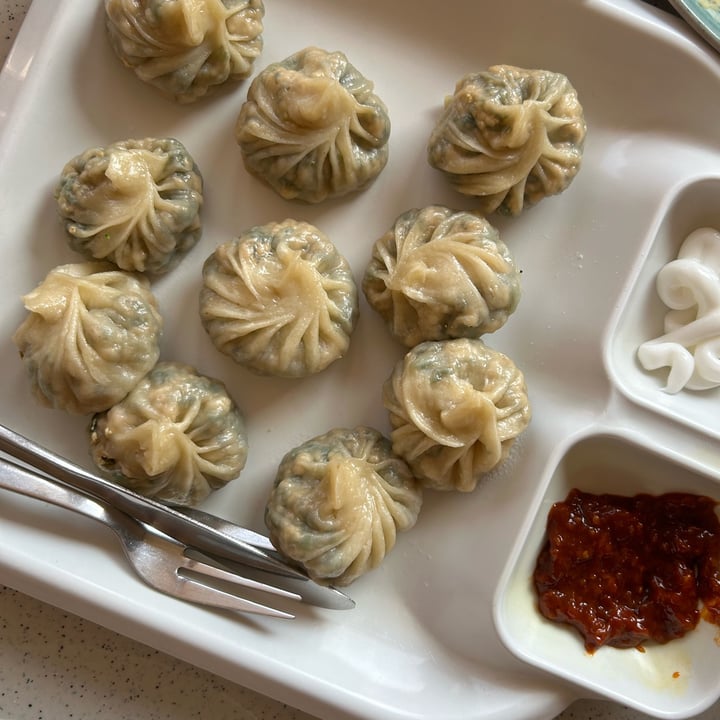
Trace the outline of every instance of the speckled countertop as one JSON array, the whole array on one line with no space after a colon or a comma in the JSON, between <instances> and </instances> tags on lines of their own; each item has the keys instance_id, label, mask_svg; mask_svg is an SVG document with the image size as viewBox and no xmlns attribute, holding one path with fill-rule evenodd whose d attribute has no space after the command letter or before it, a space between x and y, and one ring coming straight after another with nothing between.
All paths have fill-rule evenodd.
<instances>
[{"instance_id":1,"label":"speckled countertop","mask_svg":"<svg viewBox=\"0 0 720 720\"><path fill-rule=\"evenodd\" d=\"M314 720L311 716L265 697L41 602L0 586L0 720L185 720L211 718L215 720ZM559 716L557 720L641 720L647 716L603 701L579 701ZM718 720L720 712L718 708L698 717L705 720Z\"/></svg>"},{"instance_id":2,"label":"speckled countertop","mask_svg":"<svg viewBox=\"0 0 720 720\"><path fill-rule=\"evenodd\" d=\"M312 720L311 716L277 702L11 589L0 586L0 720L58 720L65 717L80 720L188 720L192 718L212 718L218 720ZM644 715L604 701L579 701L559 716L559 720L641 720ZM4 61L32 0L0 0L0 63ZM698 720L717 720L720 716L720 704L699 716Z\"/></svg>"}]
</instances>

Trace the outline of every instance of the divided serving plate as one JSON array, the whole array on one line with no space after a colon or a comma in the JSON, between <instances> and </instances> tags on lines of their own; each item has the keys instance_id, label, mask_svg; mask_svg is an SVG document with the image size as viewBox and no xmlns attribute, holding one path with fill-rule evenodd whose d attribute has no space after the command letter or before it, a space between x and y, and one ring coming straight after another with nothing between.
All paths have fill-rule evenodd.
<instances>
[{"instance_id":1,"label":"divided serving plate","mask_svg":"<svg viewBox=\"0 0 720 720\"><path fill-rule=\"evenodd\" d=\"M281 622L209 611L158 595L132 576L111 536L84 520L10 495L0 497L0 581L321 717L540 720L551 718L578 697L607 692L577 676L550 673L529 658L501 623L503 594L495 591L517 558L538 510L576 439L631 436L639 451L707 477L712 488L720 478L719 425L707 412L719 393L663 397L661 377L643 373L635 363L636 341L654 336L660 312L647 294L664 255L662 229L699 221L720 225L716 187L720 180L720 63L680 22L632 0L450 0L441 7L430 0L358 3L267 1L263 51L255 71L308 45L343 50L387 103L393 124L389 164L374 184L363 193L313 207L284 201L245 173L232 131L248 83L187 107L168 102L121 67L105 40L101 2L35 0L0 79L0 246L1 340L0 421L88 467L86 419L43 409L34 402L10 336L25 315L20 300L55 265L79 260L67 246L53 203L53 188L65 161L89 147L131 137L173 135L187 145L205 176L204 237L177 269L154 285L165 321L162 358L187 362L223 380L247 417L250 446L249 464L240 478L208 500L204 508L261 531L264 504L278 461L292 447L335 426L371 425L389 432L380 389L402 351L389 337L381 320L364 303L348 356L319 375L299 381L254 377L215 352L200 325L197 308L201 264L214 247L253 225L291 217L315 223L339 246L361 280L374 241L407 209L434 203L470 209L473 201L456 195L425 160L425 143L445 97L463 74L500 62L567 73L585 108L588 130L583 167L569 189L514 218L492 218L523 269L523 299L506 326L485 341L512 357L526 375L535 418L505 464L469 495L427 492L417 527L402 536L382 566L348 588L358 607L349 613L300 608L296 621ZM672 717L692 715L718 698L716 684L687 682L670 686ZM662 713L663 689L622 699L653 714ZM716 664L720 649L707 637Z\"/></svg>"}]
</instances>

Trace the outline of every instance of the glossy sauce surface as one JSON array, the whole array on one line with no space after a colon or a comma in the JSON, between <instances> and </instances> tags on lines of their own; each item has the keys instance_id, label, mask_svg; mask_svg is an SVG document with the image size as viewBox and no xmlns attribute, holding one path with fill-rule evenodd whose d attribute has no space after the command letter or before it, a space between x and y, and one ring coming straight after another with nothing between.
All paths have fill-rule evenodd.
<instances>
[{"instance_id":1,"label":"glossy sauce surface","mask_svg":"<svg viewBox=\"0 0 720 720\"><path fill-rule=\"evenodd\" d=\"M542 614L549 619L573 626L582 634L588 653L604 645L624 648L641 646L648 641L663 643L682 636L696 627L701 617L720 626L720 524L716 510L718 503L712 498L686 493L626 496L606 494L596 495L573 489L565 500L554 504L548 515L547 540L538 557L533 579Z\"/></svg>"}]
</instances>

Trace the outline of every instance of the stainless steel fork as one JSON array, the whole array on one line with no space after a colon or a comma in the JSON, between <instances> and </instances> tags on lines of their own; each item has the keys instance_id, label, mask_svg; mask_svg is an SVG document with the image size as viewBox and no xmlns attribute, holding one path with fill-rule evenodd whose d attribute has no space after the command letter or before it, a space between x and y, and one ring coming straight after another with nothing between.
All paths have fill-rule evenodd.
<instances>
[{"instance_id":1,"label":"stainless steel fork","mask_svg":"<svg viewBox=\"0 0 720 720\"><path fill-rule=\"evenodd\" d=\"M272 594L294 600L301 600L300 596L292 592L250 579L189 557L187 546L150 530L142 523L96 498L85 495L70 487L44 477L9 460L2 459L0 463L0 488L47 502L89 517L111 528L120 541L125 555L138 576L149 585L164 593L184 600L214 607L281 618L294 618L292 614L239 596L208 584L209 579L219 580L238 587Z\"/></svg>"},{"instance_id":2,"label":"stainless steel fork","mask_svg":"<svg viewBox=\"0 0 720 720\"><path fill-rule=\"evenodd\" d=\"M0 424L0 451L7 453L9 462L19 461L47 477L128 515L150 528L182 543L229 570L261 582L268 582L298 595L304 603L330 609L351 609L356 605L349 596L335 588L314 583L305 572L279 555L267 537L196 509L181 509L168 506L141 495L123 486L89 472L33 441Z\"/></svg>"}]
</instances>

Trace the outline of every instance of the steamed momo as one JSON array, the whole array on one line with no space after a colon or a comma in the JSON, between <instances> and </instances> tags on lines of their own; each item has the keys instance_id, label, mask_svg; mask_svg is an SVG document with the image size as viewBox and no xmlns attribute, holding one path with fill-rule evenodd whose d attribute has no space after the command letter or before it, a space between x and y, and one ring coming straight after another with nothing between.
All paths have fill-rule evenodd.
<instances>
[{"instance_id":1,"label":"steamed momo","mask_svg":"<svg viewBox=\"0 0 720 720\"><path fill-rule=\"evenodd\" d=\"M483 72L466 75L457 83L454 95L446 100L444 112L432 132L428 145L429 164L443 172L458 191L481 198L481 211L518 215L526 205L533 205L546 196L559 193L566 189L580 168L586 129L583 111L574 88L564 75L543 70L528 70L507 65L496 65Z\"/></svg>"},{"instance_id":2,"label":"steamed momo","mask_svg":"<svg viewBox=\"0 0 720 720\"><path fill-rule=\"evenodd\" d=\"M91 148L74 158L64 166L55 194L60 214L63 219L70 247L90 259L108 260L123 270L161 274L173 268L197 242L201 233L200 213L203 202L203 181L195 162L181 142L171 138L147 138L117 142L103 147Z\"/></svg>"},{"instance_id":3,"label":"steamed momo","mask_svg":"<svg viewBox=\"0 0 720 720\"><path fill-rule=\"evenodd\" d=\"M31 381L33 393L43 405L77 414L93 413L105 410L122 399L158 361L162 320L148 282L145 278L117 270L107 263L82 263L61 266L52 270L38 287L22 298L28 314L13 336Z\"/></svg>"},{"instance_id":4,"label":"steamed momo","mask_svg":"<svg viewBox=\"0 0 720 720\"><path fill-rule=\"evenodd\" d=\"M289 377L299 377L319 372L346 353L357 320L358 306L357 289L348 263L326 236L311 224L289 220L253 227L237 239L219 246L203 265L203 283L200 295L200 314L203 325L216 347L240 364L257 373Z\"/></svg>"},{"instance_id":5,"label":"steamed momo","mask_svg":"<svg viewBox=\"0 0 720 720\"><path fill-rule=\"evenodd\" d=\"M93 418L90 435L91 454L98 467L107 472L120 484L146 496L177 505L195 505L239 475L245 464L248 452L247 437L243 417L221 382L198 373L193 367L178 363L160 362L131 391L123 400Z\"/></svg>"},{"instance_id":6,"label":"steamed momo","mask_svg":"<svg viewBox=\"0 0 720 720\"><path fill-rule=\"evenodd\" d=\"M269 184L281 197L315 203L360 189L376 177L387 163L390 123L386 107L373 91L373 84L358 71L341 52L329 52L311 46L266 68L253 81L236 123L236 136L247 171Z\"/></svg>"},{"instance_id":7,"label":"steamed momo","mask_svg":"<svg viewBox=\"0 0 720 720\"><path fill-rule=\"evenodd\" d=\"M503 325L516 308L520 297L520 276L511 252L500 239L498 231L485 219L467 212L457 212L441 206L430 206L420 210L411 210L400 216L389 231L376 242L363 281L363 289L369 303L385 320L394 336L409 347L426 340L440 340L458 337L475 337L495 331Z\"/></svg>"},{"instance_id":8,"label":"steamed momo","mask_svg":"<svg viewBox=\"0 0 720 720\"><path fill-rule=\"evenodd\" d=\"M486 346L480 339L455 339L446 341L422 343L409 351L396 365L392 374L383 386L383 402L390 415L392 449L407 462L423 486L440 490L473 491L482 476L497 466L508 454L511 446L530 421L531 413L523 374L507 356Z\"/></svg>"},{"instance_id":9,"label":"steamed momo","mask_svg":"<svg viewBox=\"0 0 720 720\"><path fill-rule=\"evenodd\" d=\"M266 506L265 519L272 542L281 553L303 565L310 576L319 583L344 586L378 565L394 546L397 532L407 530L415 524L422 504L422 491L405 462L392 453L389 441L373 428L359 427L354 429L336 429L308 441L288 452L280 464L272 491Z\"/></svg>"},{"instance_id":10,"label":"steamed momo","mask_svg":"<svg viewBox=\"0 0 720 720\"><path fill-rule=\"evenodd\" d=\"M195 102L216 86L246 78L251 74L254 62L261 52L264 8L262 0L104 0L107 30L112 47L124 65L134 71L137 77L181 103Z\"/></svg>"}]
</instances>

